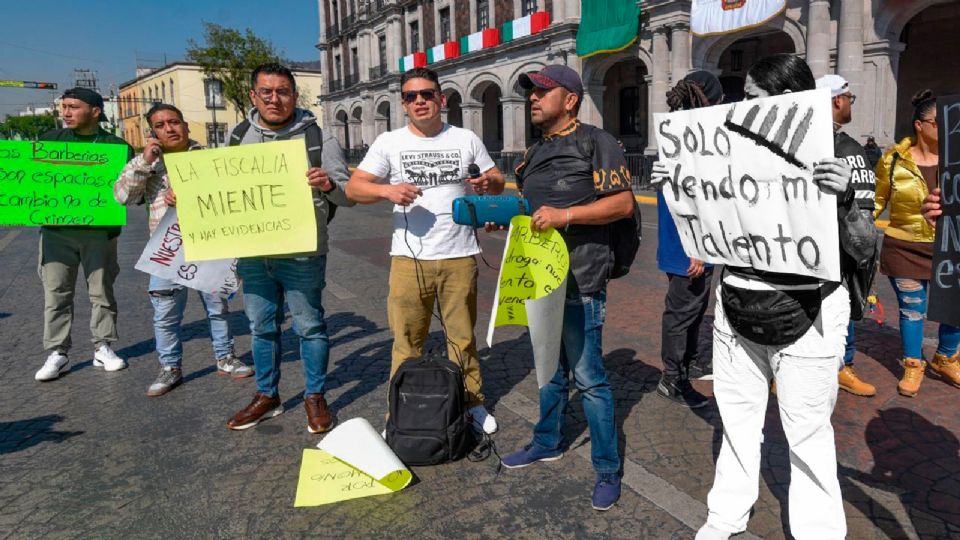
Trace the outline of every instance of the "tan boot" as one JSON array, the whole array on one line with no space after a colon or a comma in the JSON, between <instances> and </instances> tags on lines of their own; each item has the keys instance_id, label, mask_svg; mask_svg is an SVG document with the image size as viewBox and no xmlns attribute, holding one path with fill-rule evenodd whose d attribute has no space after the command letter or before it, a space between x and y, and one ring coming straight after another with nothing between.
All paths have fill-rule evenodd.
<instances>
[{"instance_id":1,"label":"tan boot","mask_svg":"<svg viewBox=\"0 0 960 540\"><path fill-rule=\"evenodd\" d=\"M930 364L932 372L939 377L955 386L960 387L960 352L951 357L947 357L938 353L934 357Z\"/></svg>"},{"instance_id":2,"label":"tan boot","mask_svg":"<svg viewBox=\"0 0 960 540\"><path fill-rule=\"evenodd\" d=\"M872 385L865 382L860 379L854 370L852 366L846 365L840 371L838 375L839 385L841 389L858 396L871 397L876 394L876 388Z\"/></svg>"},{"instance_id":3,"label":"tan boot","mask_svg":"<svg viewBox=\"0 0 960 540\"><path fill-rule=\"evenodd\" d=\"M904 358L902 363L904 368L904 373L898 384L898 390L900 394L909 397L914 397L919 391L924 375L925 368L927 363L923 360L912 358Z\"/></svg>"}]
</instances>

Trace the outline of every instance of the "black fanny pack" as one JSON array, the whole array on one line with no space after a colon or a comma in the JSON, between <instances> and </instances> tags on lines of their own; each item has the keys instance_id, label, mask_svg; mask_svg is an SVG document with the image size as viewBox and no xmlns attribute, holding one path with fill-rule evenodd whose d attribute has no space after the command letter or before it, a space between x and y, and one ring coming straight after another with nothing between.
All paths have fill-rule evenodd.
<instances>
[{"instance_id":1,"label":"black fanny pack","mask_svg":"<svg viewBox=\"0 0 960 540\"><path fill-rule=\"evenodd\" d=\"M721 300L725 315L730 325L737 334L758 344L773 346L784 346L796 342L808 331L819 315L823 299L835 289L837 284L832 283L815 289L801 290L756 290L742 289L722 282L721 289Z\"/></svg>"}]
</instances>

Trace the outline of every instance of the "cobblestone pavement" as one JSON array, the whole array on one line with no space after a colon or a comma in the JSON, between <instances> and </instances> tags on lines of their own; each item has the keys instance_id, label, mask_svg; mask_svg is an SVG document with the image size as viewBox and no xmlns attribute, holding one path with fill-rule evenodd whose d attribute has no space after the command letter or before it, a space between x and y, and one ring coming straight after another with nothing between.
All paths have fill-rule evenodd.
<instances>
[{"instance_id":1,"label":"cobblestone pavement","mask_svg":"<svg viewBox=\"0 0 960 540\"><path fill-rule=\"evenodd\" d=\"M497 474L493 460L414 468L416 483L397 494L311 508L292 508L301 453L319 440L306 432L301 395L303 380L292 332L286 331L281 393L287 412L247 432L230 432L224 425L227 418L251 399L254 381L217 377L200 302L191 299L185 321L185 384L162 398L147 398L144 391L157 372L145 275L132 269L146 239L143 211L134 208L120 243L122 273L118 285L121 339L117 352L130 360L128 370L108 374L92 367L88 325L89 305L80 287L70 371L58 381L42 384L32 379L44 356L40 349L42 292L36 272L36 230L0 229L0 411L0 538L380 537L385 538L691 538L703 520L722 430L715 404L695 412L671 404L653 394L659 374L660 315L666 280L655 270L655 212L645 206L647 236L633 272L610 285L604 348L617 402L617 417L625 456L623 497L614 509L603 514L590 509L591 472L588 433L578 398L571 399L566 434L571 447L562 461ZM931 377L915 400L897 396L899 341L894 329L867 321L859 324L857 370L880 390L872 399L841 393L834 417L850 538L960 538L960 418L956 414L957 390ZM339 212L334 228L325 299L332 343L327 399L342 421L359 415L382 427L391 341L386 321L389 207L377 206ZM521 328L499 329L494 347L480 349L488 404L502 425L495 439L502 453L528 443L537 413L537 394L528 339ZM789 457L773 399L768 409L760 498L744 538L785 538ZM231 323L243 361L251 363L249 330L237 299ZM481 264L481 335L489 314L496 272ZM503 234L482 237L489 262L498 265ZM700 339L709 352L709 313ZM886 283L879 284L888 307L894 306ZM433 329L431 345L443 343L439 328ZM697 388L710 395L711 383L698 381Z\"/></svg>"}]
</instances>

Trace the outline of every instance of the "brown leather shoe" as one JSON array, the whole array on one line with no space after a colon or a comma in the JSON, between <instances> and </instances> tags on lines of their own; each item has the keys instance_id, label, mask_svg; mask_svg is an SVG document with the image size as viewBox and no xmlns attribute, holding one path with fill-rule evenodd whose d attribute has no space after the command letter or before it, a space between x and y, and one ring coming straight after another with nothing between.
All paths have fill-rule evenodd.
<instances>
[{"instance_id":1,"label":"brown leather shoe","mask_svg":"<svg viewBox=\"0 0 960 540\"><path fill-rule=\"evenodd\" d=\"M304 403L308 421L307 428L308 432L314 434L329 431L335 423L335 419L329 409L323 394L309 394L305 396Z\"/></svg>"},{"instance_id":2,"label":"brown leather shoe","mask_svg":"<svg viewBox=\"0 0 960 540\"><path fill-rule=\"evenodd\" d=\"M228 428L234 430L244 430L253 427L258 424L261 420L274 417L283 412L282 404L279 396L269 397L259 392L257 392L249 405L235 414L227 423Z\"/></svg>"}]
</instances>

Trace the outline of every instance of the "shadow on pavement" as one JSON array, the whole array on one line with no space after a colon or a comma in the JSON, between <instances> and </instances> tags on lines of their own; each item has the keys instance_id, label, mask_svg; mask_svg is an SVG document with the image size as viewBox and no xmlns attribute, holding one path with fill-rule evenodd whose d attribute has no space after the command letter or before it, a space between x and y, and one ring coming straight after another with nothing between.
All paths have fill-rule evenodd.
<instances>
[{"instance_id":1,"label":"shadow on pavement","mask_svg":"<svg viewBox=\"0 0 960 540\"><path fill-rule=\"evenodd\" d=\"M81 431L57 431L53 429L54 425L65 418L60 415L46 415L29 419L6 422L0 422L0 433L8 434L0 443L0 454L5 454L17 452L47 442L59 443L76 436L85 433Z\"/></svg>"}]
</instances>

